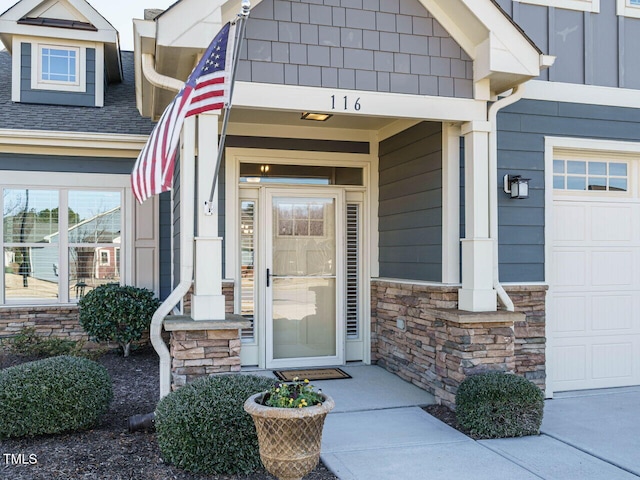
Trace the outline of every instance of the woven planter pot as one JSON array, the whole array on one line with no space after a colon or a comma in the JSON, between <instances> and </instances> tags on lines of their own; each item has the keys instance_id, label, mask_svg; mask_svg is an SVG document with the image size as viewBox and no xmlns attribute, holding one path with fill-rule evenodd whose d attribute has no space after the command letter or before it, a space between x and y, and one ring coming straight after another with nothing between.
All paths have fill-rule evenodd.
<instances>
[{"instance_id":1,"label":"woven planter pot","mask_svg":"<svg viewBox=\"0 0 640 480\"><path fill-rule=\"evenodd\" d=\"M319 462L322 433L325 418L328 412L334 408L335 404L332 398L323 394L323 405L300 408L280 408L265 406L258 403L262 398L264 392L252 396L245 401L244 410L252 416L257 431L261 461L269 472L281 480L299 480L314 469Z\"/></svg>"}]
</instances>

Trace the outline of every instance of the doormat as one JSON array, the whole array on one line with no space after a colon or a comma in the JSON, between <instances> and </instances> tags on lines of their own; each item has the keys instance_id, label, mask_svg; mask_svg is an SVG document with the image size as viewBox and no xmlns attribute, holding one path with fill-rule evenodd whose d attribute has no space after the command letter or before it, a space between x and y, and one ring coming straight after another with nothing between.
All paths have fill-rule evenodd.
<instances>
[{"instance_id":1,"label":"doormat","mask_svg":"<svg viewBox=\"0 0 640 480\"><path fill-rule=\"evenodd\" d=\"M348 374L339 368L316 368L318 369L290 370L274 370L273 372L279 380L286 381L292 381L296 376L301 380L307 379L310 381L325 380L353 378Z\"/></svg>"}]
</instances>

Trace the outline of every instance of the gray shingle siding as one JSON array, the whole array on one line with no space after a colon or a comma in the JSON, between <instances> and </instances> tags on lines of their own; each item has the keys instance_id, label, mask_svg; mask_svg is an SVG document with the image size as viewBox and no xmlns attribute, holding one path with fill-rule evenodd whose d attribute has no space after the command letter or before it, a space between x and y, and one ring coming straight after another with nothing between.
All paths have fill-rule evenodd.
<instances>
[{"instance_id":1,"label":"gray shingle siding","mask_svg":"<svg viewBox=\"0 0 640 480\"><path fill-rule=\"evenodd\" d=\"M124 75L123 83L110 84L106 87L104 107L98 108L93 107L15 103L11 101L11 71L12 63L10 54L6 51L0 51L0 125L4 128L27 130L71 131L80 132L124 134L140 134L149 135L155 123L140 115L136 106L133 52L121 52Z\"/></svg>"},{"instance_id":2,"label":"gray shingle siding","mask_svg":"<svg viewBox=\"0 0 640 480\"><path fill-rule=\"evenodd\" d=\"M424 122L381 142L380 147L379 180L379 244L380 276L385 277L441 282L442 274L442 127L440 123Z\"/></svg>"},{"instance_id":3,"label":"gray shingle siding","mask_svg":"<svg viewBox=\"0 0 640 480\"><path fill-rule=\"evenodd\" d=\"M530 179L530 198L520 200L511 200L504 194L500 183L498 195L499 205L500 281L507 282L544 281L544 198L545 194L544 175L544 136L550 136L603 139L640 142L640 110L636 109L555 102L522 100L503 110L498 117L498 179L507 174L518 174Z\"/></svg>"},{"instance_id":4,"label":"gray shingle siding","mask_svg":"<svg viewBox=\"0 0 640 480\"><path fill-rule=\"evenodd\" d=\"M247 24L245 48L241 52L237 79L245 81L373 91L468 98L472 98L472 62L462 49L417 0L390 1L388 5L378 5L379 1L345 0L264 0L254 8Z\"/></svg>"}]
</instances>

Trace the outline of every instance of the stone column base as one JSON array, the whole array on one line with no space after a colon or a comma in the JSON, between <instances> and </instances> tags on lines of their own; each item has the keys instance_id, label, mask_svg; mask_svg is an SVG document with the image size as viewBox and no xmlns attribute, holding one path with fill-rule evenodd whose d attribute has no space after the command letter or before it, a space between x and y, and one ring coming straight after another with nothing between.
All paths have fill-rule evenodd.
<instances>
[{"instance_id":1,"label":"stone column base","mask_svg":"<svg viewBox=\"0 0 640 480\"><path fill-rule=\"evenodd\" d=\"M241 368L240 352L241 348L240 330L249 326L250 322L236 315L227 315L227 320L206 320L196 321L188 317L169 317L164 323L166 330L170 331L170 345L172 381L171 387L172 391L196 379L221 373L239 372Z\"/></svg>"}]
</instances>

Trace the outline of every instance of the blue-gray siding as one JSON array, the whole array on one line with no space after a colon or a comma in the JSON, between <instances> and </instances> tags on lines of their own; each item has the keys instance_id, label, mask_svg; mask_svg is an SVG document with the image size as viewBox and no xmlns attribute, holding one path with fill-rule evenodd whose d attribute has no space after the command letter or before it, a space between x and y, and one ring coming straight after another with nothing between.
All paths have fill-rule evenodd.
<instances>
[{"instance_id":1,"label":"blue-gray siding","mask_svg":"<svg viewBox=\"0 0 640 480\"><path fill-rule=\"evenodd\" d=\"M160 298L165 299L171 292L171 196L170 192L160 193L159 214L159 252Z\"/></svg>"},{"instance_id":2,"label":"blue-gray siding","mask_svg":"<svg viewBox=\"0 0 640 480\"><path fill-rule=\"evenodd\" d=\"M95 97L96 77L96 68L95 49L91 48L86 48L86 64L84 67L86 71L86 88L84 92L64 92L52 90L31 89L31 81L34 74L31 67L32 47L31 43L21 43L21 102L55 105L80 106L90 107L96 105ZM81 64L80 68L84 68Z\"/></svg>"},{"instance_id":3,"label":"blue-gray siding","mask_svg":"<svg viewBox=\"0 0 640 480\"><path fill-rule=\"evenodd\" d=\"M543 73L541 79L562 82L613 87L640 89L640 56L637 51L637 46L640 35L640 19L617 16L616 0L600 0L600 13L583 12L558 8L532 5L508 0L497 0L502 8L515 20L542 51L557 57L554 66Z\"/></svg>"},{"instance_id":4,"label":"blue-gray siding","mask_svg":"<svg viewBox=\"0 0 640 480\"><path fill-rule=\"evenodd\" d=\"M238 79L255 82L426 95L472 98L473 62L454 40L417 0L303 0L299 1L279 0L264 0L253 8L247 24L246 36L238 71ZM328 97L327 111L332 108Z\"/></svg>"},{"instance_id":5,"label":"blue-gray siding","mask_svg":"<svg viewBox=\"0 0 640 480\"><path fill-rule=\"evenodd\" d=\"M423 122L382 142L380 146L379 181L379 249L380 275L386 277L428 281L441 281L442 275L442 127L440 123Z\"/></svg>"},{"instance_id":6,"label":"blue-gray siding","mask_svg":"<svg viewBox=\"0 0 640 480\"><path fill-rule=\"evenodd\" d=\"M530 179L530 198L522 200L511 200L499 189L500 281L508 282L544 281L544 136L557 136L631 141L640 142L640 109L525 100L518 102L502 111L498 118L498 176L500 180L504 174L518 174Z\"/></svg>"}]
</instances>

